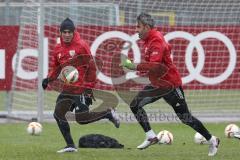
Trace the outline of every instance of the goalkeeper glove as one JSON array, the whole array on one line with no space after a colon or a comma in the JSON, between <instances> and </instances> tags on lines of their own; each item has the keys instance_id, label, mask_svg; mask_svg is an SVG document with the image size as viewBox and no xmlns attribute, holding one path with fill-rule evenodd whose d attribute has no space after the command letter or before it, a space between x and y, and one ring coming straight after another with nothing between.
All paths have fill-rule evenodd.
<instances>
[{"instance_id":1,"label":"goalkeeper glove","mask_svg":"<svg viewBox=\"0 0 240 160\"><path fill-rule=\"evenodd\" d=\"M126 59L121 63L122 66L126 68L131 70L135 70L136 68L135 64L130 61L132 60Z\"/></svg>"}]
</instances>

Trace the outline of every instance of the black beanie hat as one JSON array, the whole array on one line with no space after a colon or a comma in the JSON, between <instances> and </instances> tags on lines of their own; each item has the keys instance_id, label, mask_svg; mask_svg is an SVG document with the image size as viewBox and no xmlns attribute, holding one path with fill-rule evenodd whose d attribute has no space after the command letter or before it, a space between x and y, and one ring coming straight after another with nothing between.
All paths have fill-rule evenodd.
<instances>
[{"instance_id":1,"label":"black beanie hat","mask_svg":"<svg viewBox=\"0 0 240 160\"><path fill-rule=\"evenodd\" d=\"M68 18L66 18L61 24L60 28L60 32L62 32L67 29L67 30L71 30L70 31L74 32L75 28L74 24L72 20Z\"/></svg>"}]
</instances>

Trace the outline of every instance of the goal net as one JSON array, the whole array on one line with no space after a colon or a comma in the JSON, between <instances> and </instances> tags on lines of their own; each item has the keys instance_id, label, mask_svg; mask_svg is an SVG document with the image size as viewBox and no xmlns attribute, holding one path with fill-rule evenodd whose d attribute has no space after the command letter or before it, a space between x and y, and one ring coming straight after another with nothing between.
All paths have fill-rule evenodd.
<instances>
[{"instance_id":1,"label":"goal net","mask_svg":"<svg viewBox=\"0 0 240 160\"><path fill-rule=\"evenodd\" d=\"M96 85L96 96L97 100L92 108L97 107L102 103L107 102L108 107L117 107L123 121L130 121L134 119L131 114L128 106L134 95L149 81L143 76L139 76L137 73L124 70L118 66L121 60L125 56L131 58L134 62L138 63L143 60L142 43L135 32L136 20L137 15L145 11L154 17L157 29L164 33L165 39L172 45L172 58L178 69L182 77L185 94L191 112L206 121L239 120L240 114L239 106L240 102L240 92L239 59L237 55L240 48L240 31L239 27L240 9L240 3L233 0L228 1L222 0L197 0L181 1L175 0L169 1L165 0L161 1L147 0L148 1L136 0L96 0L98 1L86 0L80 3L76 1L66 2L56 2L52 1L44 3L32 0L27 2L22 8L20 29L19 27L18 50L16 59L15 71L13 75L11 93L9 114L18 111L30 111L35 111L37 115L38 107L43 107L43 115L46 116L53 111L58 92L51 90L44 91L44 98L39 100L44 102L44 106L38 106L37 100L40 95L38 84L38 75L41 74L45 77L51 63L51 59L54 47L58 41L59 35L59 24L67 17L73 20L82 39L86 40L90 47L93 56L102 62L98 69L98 81ZM174 116L171 108L162 99L146 108L147 112L151 115L150 120L157 121L163 121L174 120ZM42 52L38 52L41 24L44 31L44 38L42 42L43 46ZM42 73L37 72L39 68L37 55L43 54L42 68ZM20 73L22 72L26 73L24 78ZM40 23L41 17L44 23Z\"/></svg>"}]
</instances>

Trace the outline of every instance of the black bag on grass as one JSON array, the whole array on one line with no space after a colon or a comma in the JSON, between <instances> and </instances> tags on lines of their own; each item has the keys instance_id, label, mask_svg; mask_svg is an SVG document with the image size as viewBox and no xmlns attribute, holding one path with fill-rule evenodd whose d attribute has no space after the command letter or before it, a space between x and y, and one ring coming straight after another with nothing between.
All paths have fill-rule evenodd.
<instances>
[{"instance_id":1,"label":"black bag on grass","mask_svg":"<svg viewBox=\"0 0 240 160\"><path fill-rule=\"evenodd\" d=\"M115 139L107 136L106 136L99 134L91 134L87 135L80 137L79 142L79 148L122 148L125 146L121 144Z\"/></svg>"}]
</instances>

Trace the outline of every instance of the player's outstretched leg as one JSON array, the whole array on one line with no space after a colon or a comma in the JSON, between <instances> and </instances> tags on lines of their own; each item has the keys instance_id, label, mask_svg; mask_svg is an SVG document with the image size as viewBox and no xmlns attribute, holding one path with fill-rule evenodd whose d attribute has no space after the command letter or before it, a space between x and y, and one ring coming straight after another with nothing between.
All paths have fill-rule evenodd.
<instances>
[{"instance_id":1,"label":"player's outstretched leg","mask_svg":"<svg viewBox=\"0 0 240 160\"><path fill-rule=\"evenodd\" d=\"M109 119L109 121L113 123L116 128L119 128L120 124L120 121L118 115L115 110L116 109L110 108L108 109L103 111L93 112L95 111L88 112L90 111L82 112L81 111L79 112L76 108L75 112L75 116L77 123L82 124L82 125L98 121L98 120L105 119L103 118Z\"/></svg>"}]
</instances>

